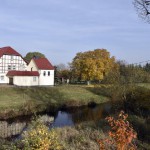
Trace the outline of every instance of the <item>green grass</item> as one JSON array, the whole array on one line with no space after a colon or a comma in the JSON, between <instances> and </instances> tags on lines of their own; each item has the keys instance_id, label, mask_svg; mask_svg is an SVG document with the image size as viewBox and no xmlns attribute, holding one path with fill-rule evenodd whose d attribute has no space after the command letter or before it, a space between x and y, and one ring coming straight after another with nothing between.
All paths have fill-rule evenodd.
<instances>
[{"instance_id":1,"label":"green grass","mask_svg":"<svg viewBox=\"0 0 150 150\"><path fill-rule=\"evenodd\" d=\"M67 100L71 101L75 101L79 103L81 102L81 103L86 105L88 103L92 101L96 102L97 103L102 103L108 101L108 98L102 95L98 95L93 92L90 90L88 90L86 86L61 86L63 87L59 87L59 88L60 93L62 93L64 97L63 96L64 100L69 101ZM93 87L88 87L91 89L93 89Z\"/></svg>"},{"instance_id":2,"label":"green grass","mask_svg":"<svg viewBox=\"0 0 150 150\"><path fill-rule=\"evenodd\" d=\"M94 93L90 90L85 87L80 86L76 86L66 85L67 86L47 87L32 87L28 88L26 87L22 88L16 87L0 87L0 117L4 115L6 119L10 115L24 114L32 113L42 111L52 107L59 107L63 105L65 105L69 107L72 106L77 106L86 105L90 102L101 103L105 102L109 100L109 98L101 95L98 95ZM89 87L92 88L94 87Z\"/></svg>"}]
</instances>

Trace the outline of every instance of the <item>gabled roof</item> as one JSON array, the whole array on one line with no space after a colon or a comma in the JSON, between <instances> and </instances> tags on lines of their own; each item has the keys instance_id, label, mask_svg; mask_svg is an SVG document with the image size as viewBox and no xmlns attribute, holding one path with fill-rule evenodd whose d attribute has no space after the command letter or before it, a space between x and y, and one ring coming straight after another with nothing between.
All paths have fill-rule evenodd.
<instances>
[{"instance_id":1,"label":"gabled roof","mask_svg":"<svg viewBox=\"0 0 150 150\"><path fill-rule=\"evenodd\" d=\"M47 58L33 58L33 60L40 71L41 70L54 70L54 68L50 62L49 62Z\"/></svg>"},{"instance_id":2,"label":"gabled roof","mask_svg":"<svg viewBox=\"0 0 150 150\"><path fill-rule=\"evenodd\" d=\"M4 47L0 48L0 57L2 57L4 55L10 55L21 56L22 57L19 53L12 48L8 46L9 47Z\"/></svg>"},{"instance_id":3,"label":"gabled roof","mask_svg":"<svg viewBox=\"0 0 150 150\"><path fill-rule=\"evenodd\" d=\"M39 72L37 71L10 71L5 75L8 76L39 76Z\"/></svg>"}]
</instances>

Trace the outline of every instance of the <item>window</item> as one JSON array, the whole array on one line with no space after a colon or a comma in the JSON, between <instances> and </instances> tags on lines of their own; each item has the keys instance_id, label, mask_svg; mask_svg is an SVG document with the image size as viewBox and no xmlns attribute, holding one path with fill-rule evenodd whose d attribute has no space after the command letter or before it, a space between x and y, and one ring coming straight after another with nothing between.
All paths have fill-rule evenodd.
<instances>
[{"instance_id":1,"label":"window","mask_svg":"<svg viewBox=\"0 0 150 150\"><path fill-rule=\"evenodd\" d=\"M48 71L48 76L50 76L50 71Z\"/></svg>"},{"instance_id":2,"label":"window","mask_svg":"<svg viewBox=\"0 0 150 150\"><path fill-rule=\"evenodd\" d=\"M3 81L4 81L4 76L0 76L0 80Z\"/></svg>"},{"instance_id":3,"label":"window","mask_svg":"<svg viewBox=\"0 0 150 150\"><path fill-rule=\"evenodd\" d=\"M13 70L16 70L16 66L14 64L13 66Z\"/></svg>"},{"instance_id":4,"label":"window","mask_svg":"<svg viewBox=\"0 0 150 150\"><path fill-rule=\"evenodd\" d=\"M8 65L8 70L11 70L11 65Z\"/></svg>"},{"instance_id":5,"label":"window","mask_svg":"<svg viewBox=\"0 0 150 150\"><path fill-rule=\"evenodd\" d=\"M33 77L33 81L36 82L36 77Z\"/></svg>"},{"instance_id":6,"label":"window","mask_svg":"<svg viewBox=\"0 0 150 150\"><path fill-rule=\"evenodd\" d=\"M43 76L46 76L46 71L44 71L43 74Z\"/></svg>"},{"instance_id":7,"label":"window","mask_svg":"<svg viewBox=\"0 0 150 150\"><path fill-rule=\"evenodd\" d=\"M11 60L13 60L13 56L11 56Z\"/></svg>"}]
</instances>

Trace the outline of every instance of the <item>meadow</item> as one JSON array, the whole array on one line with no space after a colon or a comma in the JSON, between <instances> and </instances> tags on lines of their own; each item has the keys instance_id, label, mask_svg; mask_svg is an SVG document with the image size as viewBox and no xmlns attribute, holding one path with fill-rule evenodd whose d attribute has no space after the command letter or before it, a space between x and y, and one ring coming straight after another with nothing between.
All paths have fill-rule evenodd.
<instances>
[{"instance_id":1,"label":"meadow","mask_svg":"<svg viewBox=\"0 0 150 150\"><path fill-rule=\"evenodd\" d=\"M92 91L93 87L90 87L90 89L85 86L64 85L63 86L49 87L10 87L4 86L6 87L0 87L0 118L5 118L5 119L13 117L20 115L25 115L33 113L40 112L48 110L52 111L61 107L77 107L90 104L91 102L94 103L98 104L106 102L111 99L107 98L109 97L104 96L101 94L97 94L93 92Z\"/></svg>"}]
</instances>

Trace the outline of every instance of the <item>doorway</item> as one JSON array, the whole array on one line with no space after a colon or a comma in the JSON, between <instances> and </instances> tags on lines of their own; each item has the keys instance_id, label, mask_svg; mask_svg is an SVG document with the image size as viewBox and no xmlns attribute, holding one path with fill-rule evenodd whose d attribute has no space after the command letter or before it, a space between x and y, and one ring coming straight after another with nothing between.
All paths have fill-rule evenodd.
<instances>
[{"instance_id":1,"label":"doorway","mask_svg":"<svg viewBox=\"0 0 150 150\"><path fill-rule=\"evenodd\" d=\"M12 85L13 85L13 78L9 78L9 84Z\"/></svg>"}]
</instances>

